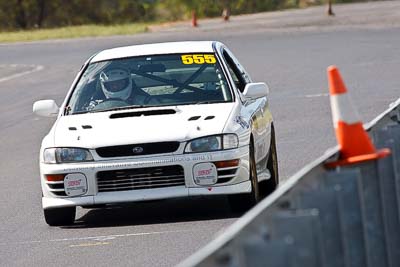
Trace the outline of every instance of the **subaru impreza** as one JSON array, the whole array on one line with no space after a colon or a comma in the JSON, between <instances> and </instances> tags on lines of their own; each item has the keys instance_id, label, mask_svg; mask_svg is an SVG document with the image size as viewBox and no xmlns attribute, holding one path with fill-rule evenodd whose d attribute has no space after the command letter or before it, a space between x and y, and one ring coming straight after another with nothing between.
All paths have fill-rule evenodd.
<instances>
[{"instance_id":1,"label":"subaru impreza","mask_svg":"<svg viewBox=\"0 0 400 267\"><path fill-rule=\"evenodd\" d=\"M52 100L41 100L34 103L33 110L37 115L50 117L55 116L56 120L49 133L43 139L40 151L40 176L42 191L42 205L46 222L50 225L66 225L74 223L77 207L94 207L132 202L201 196L226 195L233 210L247 210L278 186L278 166L273 118L269 108L269 88L264 82L254 82L235 56L224 44L214 41L198 41L193 42L175 42L129 46L104 50L90 57L82 67L60 107Z\"/></svg>"}]
</instances>

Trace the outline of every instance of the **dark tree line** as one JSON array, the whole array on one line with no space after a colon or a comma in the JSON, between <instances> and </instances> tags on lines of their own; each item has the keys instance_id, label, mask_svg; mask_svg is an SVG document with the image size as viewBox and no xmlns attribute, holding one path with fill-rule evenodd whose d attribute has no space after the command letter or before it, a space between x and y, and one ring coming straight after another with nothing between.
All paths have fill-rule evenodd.
<instances>
[{"instance_id":1,"label":"dark tree line","mask_svg":"<svg viewBox=\"0 0 400 267\"><path fill-rule=\"evenodd\" d=\"M183 19L187 19L194 9L200 17L205 16L209 17L220 16L223 9L228 5L232 14L250 13L264 11L268 11L286 8L292 8L312 4L322 4L328 0L0 0L0 30L8 30L38 28L49 28L73 25L92 24L118 24L134 22L155 21L166 21ZM352 2L358 0L336 0L335 2Z\"/></svg>"},{"instance_id":2,"label":"dark tree line","mask_svg":"<svg viewBox=\"0 0 400 267\"><path fill-rule=\"evenodd\" d=\"M40 28L47 28L74 25L91 24L116 24L140 21L149 21L154 19L154 1L148 0L143 1L127 0L0 0L0 29L17 29Z\"/></svg>"}]
</instances>

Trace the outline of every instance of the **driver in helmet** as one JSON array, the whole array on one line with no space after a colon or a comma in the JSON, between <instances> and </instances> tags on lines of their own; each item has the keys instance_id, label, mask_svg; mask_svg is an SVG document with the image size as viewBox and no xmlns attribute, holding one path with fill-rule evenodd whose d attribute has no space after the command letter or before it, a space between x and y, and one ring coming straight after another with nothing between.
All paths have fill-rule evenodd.
<instances>
[{"instance_id":1,"label":"driver in helmet","mask_svg":"<svg viewBox=\"0 0 400 267\"><path fill-rule=\"evenodd\" d=\"M119 99L126 101L131 96L132 90L132 80L128 71L124 69L120 68L117 68L106 71L100 73L100 82L101 88L106 98L108 99L112 98Z\"/></svg>"},{"instance_id":2,"label":"driver in helmet","mask_svg":"<svg viewBox=\"0 0 400 267\"><path fill-rule=\"evenodd\" d=\"M96 106L105 101L110 99L118 101L123 101L130 105L135 104L135 105L152 104L157 104L158 102L138 92L137 93L138 89L133 93L135 85L131 78L130 71L129 71L122 67L117 67L102 71L99 76L99 82L101 90L104 95L102 98L98 96L91 100L88 107L88 110L96 109Z\"/></svg>"}]
</instances>

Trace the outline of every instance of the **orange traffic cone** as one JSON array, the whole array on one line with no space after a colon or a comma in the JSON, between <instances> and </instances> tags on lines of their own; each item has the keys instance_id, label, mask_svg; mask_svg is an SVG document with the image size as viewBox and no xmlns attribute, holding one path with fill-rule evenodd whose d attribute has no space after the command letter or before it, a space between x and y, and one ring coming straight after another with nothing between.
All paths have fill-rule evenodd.
<instances>
[{"instance_id":1,"label":"orange traffic cone","mask_svg":"<svg viewBox=\"0 0 400 267\"><path fill-rule=\"evenodd\" d=\"M224 21L229 21L230 13L230 9L226 7L223 9L222 16Z\"/></svg>"},{"instance_id":2,"label":"orange traffic cone","mask_svg":"<svg viewBox=\"0 0 400 267\"><path fill-rule=\"evenodd\" d=\"M347 89L341 77L338 69L334 66L330 66L327 70L328 74L331 107L334 126L338 143L340 147L340 156L338 161L327 163L327 167L333 167L352 164L385 157L391 153L389 149L376 150L363 126L358 114L355 109L347 92Z\"/></svg>"},{"instance_id":3,"label":"orange traffic cone","mask_svg":"<svg viewBox=\"0 0 400 267\"><path fill-rule=\"evenodd\" d=\"M194 9L192 12L192 18L191 23L192 27L196 27L198 26L196 12Z\"/></svg>"}]
</instances>

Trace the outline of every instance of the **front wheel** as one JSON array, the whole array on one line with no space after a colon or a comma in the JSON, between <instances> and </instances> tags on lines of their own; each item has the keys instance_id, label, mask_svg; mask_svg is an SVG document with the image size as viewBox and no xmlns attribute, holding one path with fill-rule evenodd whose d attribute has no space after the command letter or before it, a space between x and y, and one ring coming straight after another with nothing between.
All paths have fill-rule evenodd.
<instances>
[{"instance_id":1,"label":"front wheel","mask_svg":"<svg viewBox=\"0 0 400 267\"><path fill-rule=\"evenodd\" d=\"M232 211L237 212L245 212L250 209L258 203L261 199L259 190L259 186L257 176L255 160L254 155L254 147L252 142L249 149L250 173L251 189L251 193L241 194L228 195L228 200Z\"/></svg>"},{"instance_id":2,"label":"front wheel","mask_svg":"<svg viewBox=\"0 0 400 267\"><path fill-rule=\"evenodd\" d=\"M260 191L262 196L265 197L272 193L277 187L279 183L278 161L277 154L276 143L275 132L273 126L272 128L271 135L270 148L267 165L267 169L268 169L271 175L270 179L260 182Z\"/></svg>"},{"instance_id":3,"label":"front wheel","mask_svg":"<svg viewBox=\"0 0 400 267\"><path fill-rule=\"evenodd\" d=\"M44 215L46 223L51 226L63 226L73 224L75 217L76 211L76 207L68 207L64 208L44 209Z\"/></svg>"}]
</instances>

